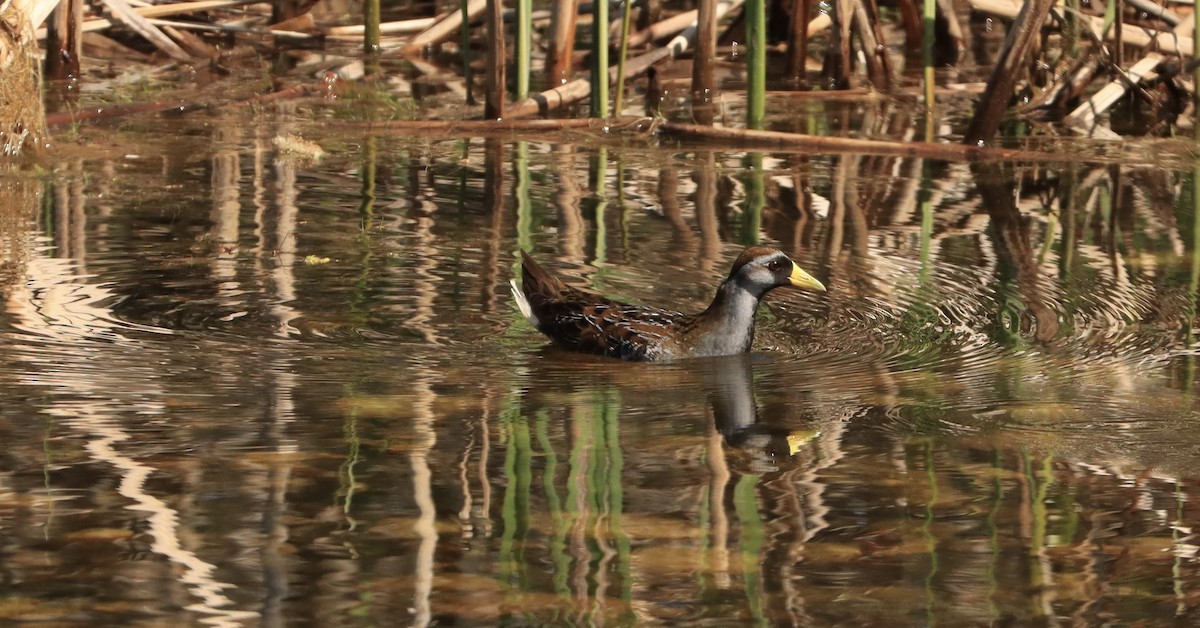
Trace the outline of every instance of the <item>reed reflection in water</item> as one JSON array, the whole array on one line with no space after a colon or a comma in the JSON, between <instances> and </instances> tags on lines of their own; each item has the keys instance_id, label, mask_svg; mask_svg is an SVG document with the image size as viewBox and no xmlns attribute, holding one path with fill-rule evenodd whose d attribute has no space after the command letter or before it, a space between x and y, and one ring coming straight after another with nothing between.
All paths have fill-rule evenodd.
<instances>
[{"instance_id":1,"label":"reed reflection in water","mask_svg":"<svg viewBox=\"0 0 1200 628\"><path fill-rule=\"evenodd\" d=\"M1198 594L1190 474L1200 453L1193 388L1196 255L1191 173L1137 165L981 166L862 155L805 156L499 141L414 143L383 137L357 138L318 166L278 153L271 138L297 130L289 117L260 113L252 126L218 125L200 148L185 134L145 160L74 160L41 180L6 181L3 232L0 429L9 448L0 465L0 537L8 587L0 618L183 623L603 623L690 622L943 624L1191 618ZM522 321L506 298L517 249L527 247L571 282L622 299L699 311L743 243L761 240L780 244L831 287L827 295L775 292L762 312L756 355L662 365L626 364L556 351Z\"/></svg>"}]
</instances>

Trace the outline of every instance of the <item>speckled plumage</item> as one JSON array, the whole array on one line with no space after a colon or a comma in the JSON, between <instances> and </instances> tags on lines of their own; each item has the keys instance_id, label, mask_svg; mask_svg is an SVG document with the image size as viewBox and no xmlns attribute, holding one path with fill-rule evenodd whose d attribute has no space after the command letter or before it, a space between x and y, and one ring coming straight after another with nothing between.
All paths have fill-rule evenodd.
<instances>
[{"instance_id":1,"label":"speckled plumage","mask_svg":"<svg viewBox=\"0 0 1200 628\"><path fill-rule=\"evenodd\" d=\"M749 247L737 258L729 275L719 288L711 305L703 312L693 315L657 308L624 304L568 286L542 268L529 256L522 251L522 284L512 283L513 293L522 312L537 329L561 346L573 350L630 360L668 360L749 352L753 340L755 311L762 296L776 287L787 285L823 291L824 287L778 250L768 247Z\"/></svg>"}]
</instances>

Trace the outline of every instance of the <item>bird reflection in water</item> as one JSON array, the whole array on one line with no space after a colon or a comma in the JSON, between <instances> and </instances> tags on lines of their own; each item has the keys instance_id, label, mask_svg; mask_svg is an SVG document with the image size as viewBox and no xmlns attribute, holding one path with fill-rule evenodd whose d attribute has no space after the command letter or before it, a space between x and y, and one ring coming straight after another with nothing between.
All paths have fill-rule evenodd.
<instances>
[{"instance_id":1,"label":"bird reflection in water","mask_svg":"<svg viewBox=\"0 0 1200 628\"><path fill-rule=\"evenodd\" d=\"M710 401L713 423L728 445L749 451L761 452L771 457L794 455L804 445L820 435L820 429L760 422L758 408L754 398L753 363L757 358L752 353L696 361L695 371L700 389L704 391Z\"/></svg>"},{"instance_id":2,"label":"bird reflection in water","mask_svg":"<svg viewBox=\"0 0 1200 628\"><path fill-rule=\"evenodd\" d=\"M770 364L772 356L754 353L649 364L624 362L578 354L548 345L537 352L540 358L533 363L524 380L539 383L528 390L535 407L551 399L563 400L562 393L576 397L589 391L616 390L622 400L622 416L640 415L636 423L654 425L660 418L679 425L688 423L687 415L696 416L703 412L709 429L715 429L726 444L765 459L788 458L823 432L810 422L796 423L791 412L774 420L762 420L755 397L754 367ZM701 411L698 400L706 400ZM633 429L632 423L623 429Z\"/></svg>"}]
</instances>

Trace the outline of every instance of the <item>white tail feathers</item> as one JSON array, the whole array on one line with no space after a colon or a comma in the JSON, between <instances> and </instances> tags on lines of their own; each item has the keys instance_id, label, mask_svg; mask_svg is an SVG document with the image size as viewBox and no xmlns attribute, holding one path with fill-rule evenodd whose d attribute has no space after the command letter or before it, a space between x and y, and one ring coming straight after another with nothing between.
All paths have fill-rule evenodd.
<instances>
[{"instance_id":1,"label":"white tail feathers","mask_svg":"<svg viewBox=\"0 0 1200 628\"><path fill-rule=\"evenodd\" d=\"M510 279L510 288L519 309L526 319L536 328L538 325L537 317L533 315L531 307L526 297L514 279Z\"/></svg>"}]
</instances>

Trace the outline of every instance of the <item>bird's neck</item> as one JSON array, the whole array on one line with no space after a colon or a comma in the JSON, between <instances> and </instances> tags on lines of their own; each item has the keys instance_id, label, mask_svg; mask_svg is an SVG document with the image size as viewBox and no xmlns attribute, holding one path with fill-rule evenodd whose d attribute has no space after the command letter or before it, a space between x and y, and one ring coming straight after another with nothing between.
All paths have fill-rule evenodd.
<instances>
[{"instance_id":1,"label":"bird's neck","mask_svg":"<svg viewBox=\"0 0 1200 628\"><path fill-rule=\"evenodd\" d=\"M715 297L709 308L700 315L703 320L700 344L697 349L700 354L709 355L723 355L748 351L753 341L756 310L761 296L750 291L732 279L728 279L719 286Z\"/></svg>"}]
</instances>

